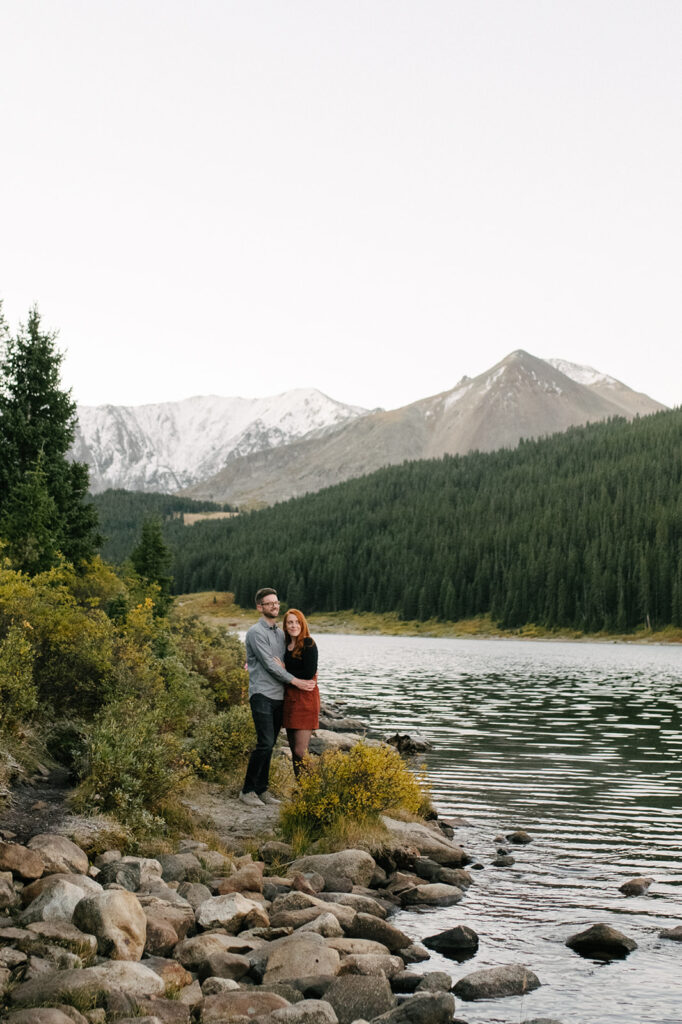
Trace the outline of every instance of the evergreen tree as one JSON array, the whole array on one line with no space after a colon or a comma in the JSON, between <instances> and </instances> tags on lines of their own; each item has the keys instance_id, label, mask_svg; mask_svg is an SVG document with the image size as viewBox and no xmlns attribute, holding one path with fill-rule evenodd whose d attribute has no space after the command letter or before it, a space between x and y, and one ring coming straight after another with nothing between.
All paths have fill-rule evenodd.
<instances>
[{"instance_id":1,"label":"evergreen tree","mask_svg":"<svg viewBox=\"0 0 682 1024\"><path fill-rule=\"evenodd\" d=\"M136 572L149 582L157 584L161 590L155 604L155 609L158 614L164 614L171 602L171 591L173 579L170 570L172 559L171 551L164 542L161 529L161 525L158 519L148 519L143 522L140 541L131 554L131 562Z\"/></svg>"},{"instance_id":2,"label":"evergreen tree","mask_svg":"<svg viewBox=\"0 0 682 1024\"><path fill-rule=\"evenodd\" d=\"M20 530L22 524L16 512L31 491L36 489L53 503L49 538L40 526L44 553L37 561L54 563L58 550L67 559L77 564L91 557L99 544L96 509L86 501L88 481L87 466L71 462L65 457L75 436L76 407L70 393L60 386L60 368L64 356L55 348L56 333L42 330L38 309L33 307L25 325L21 325L15 337L10 335L4 320L0 319L0 519L5 523L11 518L15 551L21 548ZM28 548L36 541L36 533L25 537ZM35 523L27 522L27 531L35 527Z\"/></svg>"},{"instance_id":3,"label":"evergreen tree","mask_svg":"<svg viewBox=\"0 0 682 1024\"><path fill-rule=\"evenodd\" d=\"M56 506L48 490L46 476L42 467L42 457L39 458L34 469L29 470L11 492L5 504L0 525L0 534L5 542L4 552L10 559L14 567L24 572L34 575L51 567L56 559L55 541L53 527L56 515Z\"/></svg>"}]
</instances>

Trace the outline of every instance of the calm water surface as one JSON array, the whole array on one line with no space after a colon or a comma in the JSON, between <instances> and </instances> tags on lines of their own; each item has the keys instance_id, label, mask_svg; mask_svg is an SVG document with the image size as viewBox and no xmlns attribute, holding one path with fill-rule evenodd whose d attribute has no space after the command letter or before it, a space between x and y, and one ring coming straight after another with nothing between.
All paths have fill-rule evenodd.
<instances>
[{"instance_id":1,"label":"calm water surface","mask_svg":"<svg viewBox=\"0 0 682 1024\"><path fill-rule=\"evenodd\" d=\"M318 637L322 697L344 702L348 713L362 716L376 732L419 731L434 744L426 757L434 800L442 817L463 817L468 824L456 829L456 838L484 867L458 907L422 912L402 912L392 920L417 939L464 922L480 935L479 953L463 965L435 955L415 970L448 970L454 981L476 969L519 962L534 970L544 986L527 996L473 1003L457 1002L457 1016L470 1022L515 1024L534 1017L554 1016L566 1024L682 1024L682 944L658 938L660 929L682 924L682 649L676 647L490 640L461 640L323 635ZM625 960L604 964L582 959L563 945L567 937L595 922L608 922L635 939L640 947ZM513 849L516 862L512 868L491 868L497 834L526 828L535 837L532 845ZM624 898L617 887L635 875L650 875L656 880L646 897Z\"/></svg>"}]
</instances>

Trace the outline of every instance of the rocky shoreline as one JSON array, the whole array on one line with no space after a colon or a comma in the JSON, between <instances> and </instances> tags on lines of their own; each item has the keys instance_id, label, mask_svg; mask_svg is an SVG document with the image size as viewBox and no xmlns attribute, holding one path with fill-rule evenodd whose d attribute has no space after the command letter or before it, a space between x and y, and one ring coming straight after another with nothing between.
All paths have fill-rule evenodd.
<instances>
[{"instance_id":1,"label":"rocky shoreline","mask_svg":"<svg viewBox=\"0 0 682 1024\"><path fill-rule=\"evenodd\" d=\"M417 943L389 920L397 909L455 905L464 899L480 868L454 840L457 823L436 819L423 824L383 818L390 837L380 851L349 850L294 859L291 847L268 837L276 824L277 808L254 811L215 793L221 804L225 854L187 837L175 853L151 858L124 856L114 848L89 858L86 848L55 832L40 833L23 842L0 829L0 1019L7 1024L142 1024L363 1024L463 1024L467 1001L524 995L542 983L525 964L471 971L454 984L448 971L410 971L411 965L429 960L429 948L460 963L475 955L479 936L462 924ZM566 942L579 954L603 959L626 956L637 944L613 929L598 924ZM358 723L329 708L315 742L326 749L356 742ZM493 864L502 867L514 862L511 849L531 841L529 834L519 831L502 838ZM623 895L645 892L652 879L640 878L625 884ZM391 742L407 751L419 746L419 739L395 736ZM681 940L682 926L660 936ZM545 1017L523 1024L559 1024ZM257 851L244 853L247 839Z\"/></svg>"}]
</instances>

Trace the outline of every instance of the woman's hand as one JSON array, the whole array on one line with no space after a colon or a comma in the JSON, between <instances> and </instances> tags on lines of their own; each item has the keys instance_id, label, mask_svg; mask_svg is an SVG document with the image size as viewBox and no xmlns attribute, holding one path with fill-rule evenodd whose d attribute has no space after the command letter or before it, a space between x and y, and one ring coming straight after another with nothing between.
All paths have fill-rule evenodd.
<instances>
[{"instance_id":1,"label":"woman's hand","mask_svg":"<svg viewBox=\"0 0 682 1024\"><path fill-rule=\"evenodd\" d=\"M311 680L299 679L295 678L290 682L298 688L305 691L311 691L315 689L316 684L315 680Z\"/></svg>"}]
</instances>

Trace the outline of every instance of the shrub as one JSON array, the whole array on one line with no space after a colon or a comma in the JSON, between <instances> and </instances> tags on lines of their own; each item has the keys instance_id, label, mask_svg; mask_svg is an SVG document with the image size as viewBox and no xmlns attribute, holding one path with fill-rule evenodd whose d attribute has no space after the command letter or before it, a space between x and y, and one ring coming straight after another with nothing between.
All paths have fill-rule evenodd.
<instances>
[{"instance_id":1,"label":"shrub","mask_svg":"<svg viewBox=\"0 0 682 1024\"><path fill-rule=\"evenodd\" d=\"M246 702L248 687L248 675L244 668L245 648L237 636L220 627L212 627L195 618L177 619L173 622L173 630L179 650L187 666L202 677L211 693L219 710Z\"/></svg>"},{"instance_id":2,"label":"shrub","mask_svg":"<svg viewBox=\"0 0 682 1024\"><path fill-rule=\"evenodd\" d=\"M419 779L410 771L395 749L383 747L374 747L360 742L348 752L337 751L326 753L315 763L308 761L307 770L300 774L298 787L292 798L282 807L281 818L282 829L287 836L304 833L311 839L320 837L338 824L341 819L349 819L356 822L374 822L383 811L400 808L416 815L424 803L425 797Z\"/></svg>"},{"instance_id":3,"label":"shrub","mask_svg":"<svg viewBox=\"0 0 682 1024\"><path fill-rule=\"evenodd\" d=\"M194 747L201 765L202 773L211 776L218 774L240 770L244 767L247 759L256 742L255 731L249 705L239 704L204 721L195 734Z\"/></svg>"},{"instance_id":4,"label":"shrub","mask_svg":"<svg viewBox=\"0 0 682 1024\"><path fill-rule=\"evenodd\" d=\"M26 623L22 625L13 624L0 644L0 732L8 732L30 716L37 706L37 694L33 679L33 668L34 654L32 646L26 634L31 627Z\"/></svg>"},{"instance_id":5,"label":"shrub","mask_svg":"<svg viewBox=\"0 0 682 1024\"><path fill-rule=\"evenodd\" d=\"M95 720L88 739L86 757L76 801L82 807L93 807L100 811L111 812L124 821L134 820L144 813L151 815L156 814L163 800L194 773L194 760L184 750L179 737L163 729L163 714L156 708L149 708L129 699L107 706Z\"/></svg>"}]
</instances>

